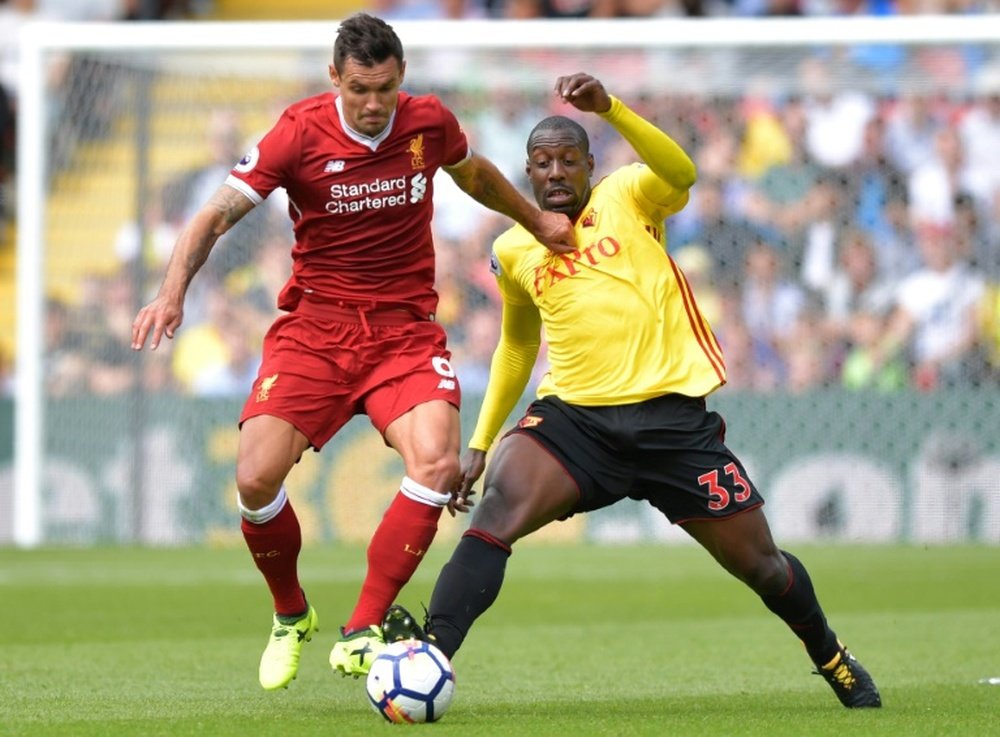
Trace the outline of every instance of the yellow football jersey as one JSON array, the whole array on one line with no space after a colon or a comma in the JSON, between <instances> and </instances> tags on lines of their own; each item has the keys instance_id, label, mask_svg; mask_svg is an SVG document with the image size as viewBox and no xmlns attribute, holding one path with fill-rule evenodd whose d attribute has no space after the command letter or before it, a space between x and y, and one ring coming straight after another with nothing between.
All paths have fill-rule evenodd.
<instances>
[{"instance_id":1,"label":"yellow football jersey","mask_svg":"<svg viewBox=\"0 0 1000 737\"><path fill-rule=\"evenodd\" d=\"M495 240L492 263L504 301L500 340L492 360L490 379L469 447L487 451L527 384L537 355L544 327L550 370L538 388L539 397L554 395L567 402L585 406L626 405L670 393L704 396L725 382L725 367L719 346L682 272L666 253L663 221L688 203L688 191L697 178L694 163L674 140L612 96L610 109L597 114L616 129L644 162L620 168L597 184L575 222L576 251L568 256L551 253L518 224Z\"/></svg>"},{"instance_id":2,"label":"yellow football jersey","mask_svg":"<svg viewBox=\"0 0 1000 737\"><path fill-rule=\"evenodd\" d=\"M591 406L633 403L669 393L704 396L721 385L726 377L721 349L684 276L666 252L662 223L669 211L643 197L638 180L645 165L637 163L619 169L598 183L575 225L578 251L558 256L540 244L519 224L504 233L494 242L493 265L504 301L512 305L534 304L544 325L550 368L539 387L538 396L555 395L569 403Z\"/></svg>"}]
</instances>

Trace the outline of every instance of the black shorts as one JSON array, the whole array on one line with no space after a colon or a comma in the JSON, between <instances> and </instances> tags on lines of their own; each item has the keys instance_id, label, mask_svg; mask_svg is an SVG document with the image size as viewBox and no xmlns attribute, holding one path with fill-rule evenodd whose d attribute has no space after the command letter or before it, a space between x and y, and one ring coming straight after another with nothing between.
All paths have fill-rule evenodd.
<instances>
[{"instance_id":1,"label":"black shorts","mask_svg":"<svg viewBox=\"0 0 1000 737\"><path fill-rule=\"evenodd\" d=\"M567 470L579 487L580 499L570 514L601 509L626 497L649 502L675 524L691 520L721 518L762 505L763 500L738 459L724 443L725 424L719 413L707 411L704 399L672 394L633 404L592 407L572 405L550 396L533 402L512 433L528 434L549 451Z\"/></svg>"}]
</instances>

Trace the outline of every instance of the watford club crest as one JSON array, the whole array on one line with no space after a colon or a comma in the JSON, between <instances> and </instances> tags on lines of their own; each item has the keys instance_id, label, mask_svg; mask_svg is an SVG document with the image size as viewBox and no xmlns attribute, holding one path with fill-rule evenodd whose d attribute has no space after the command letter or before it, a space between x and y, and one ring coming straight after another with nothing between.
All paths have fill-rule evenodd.
<instances>
[{"instance_id":1,"label":"watford club crest","mask_svg":"<svg viewBox=\"0 0 1000 737\"><path fill-rule=\"evenodd\" d=\"M581 227L594 227L596 223L596 211L591 208L584 216L581 220Z\"/></svg>"},{"instance_id":2,"label":"watford club crest","mask_svg":"<svg viewBox=\"0 0 1000 737\"><path fill-rule=\"evenodd\" d=\"M524 429L527 428L531 428L539 426L543 421L542 417L528 415L522 418L517 424L518 428Z\"/></svg>"}]
</instances>

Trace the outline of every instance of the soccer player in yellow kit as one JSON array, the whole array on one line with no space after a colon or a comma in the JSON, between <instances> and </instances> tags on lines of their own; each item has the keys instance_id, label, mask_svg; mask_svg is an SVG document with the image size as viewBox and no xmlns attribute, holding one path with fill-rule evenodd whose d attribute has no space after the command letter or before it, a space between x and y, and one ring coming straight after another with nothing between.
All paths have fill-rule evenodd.
<instances>
[{"instance_id":1,"label":"soccer player in yellow kit","mask_svg":"<svg viewBox=\"0 0 1000 737\"><path fill-rule=\"evenodd\" d=\"M877 685L829 627L803 563L775 545L762 509L763 501L738 458L724 444L724 419L706 408L705 396L726 382L723 354L683 274L666 252L662 221L685 205L697 175L692 161L670 137L608 94L599 80L582 73L557 79L555 92L575 109L600 115L630 143L643 162L622 167L591 187L594 161L585 129L563 116L541 120L528 137L526 170L540 208L567 214L574 222L578 251L554 255L517 224L495 240L492 265L503 299L501 336L492 362L490 380L469 449L463 459L460 497L465 501L485 467L485 454L527 385L545 327L550 367L524 417L500 441L486 474L483 497L453 555L440 574L431 597L424 633L401 605L388 609L383 625L387 640L413 635L431 638L449 658L456 653L473 623L497 598L513 542L555 520L611 505L625 497L646 500L705 547L726 570L750 587L799 637L819 672L847 708L881 706Z\"/></svg>"}]
</instances>

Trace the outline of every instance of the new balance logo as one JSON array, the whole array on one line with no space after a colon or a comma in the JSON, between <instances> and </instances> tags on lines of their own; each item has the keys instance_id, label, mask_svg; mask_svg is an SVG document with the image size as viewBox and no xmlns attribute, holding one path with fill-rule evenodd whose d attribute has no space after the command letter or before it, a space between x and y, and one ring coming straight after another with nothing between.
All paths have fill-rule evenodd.
<instances>
[{"instance_id":1,"label":"new balance logo","mask_svg":"<svg viewBox=\"0 0 1000 737\"><path fill-rule=\"evenodd\" d=\"M437 387L439 389L443 389L451 391L455 389L456 385L456 381L452 379L442 378Z\"/></svg>"},{"instance_id":2,"label":"new balance logo","mask_svg":"<svg viewBox=\"0 0 1000 737\"><path fill-rule=\"evenodd\" d=\"M344 170L345 166L345 162L342 160L331 160L326 163L324 170L324 173L331 173L340 172Z\"/></svg>"}]
</instances>

